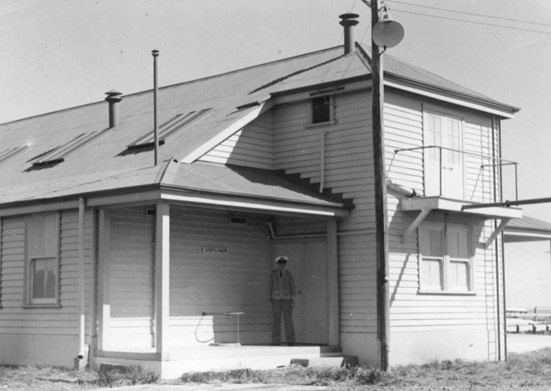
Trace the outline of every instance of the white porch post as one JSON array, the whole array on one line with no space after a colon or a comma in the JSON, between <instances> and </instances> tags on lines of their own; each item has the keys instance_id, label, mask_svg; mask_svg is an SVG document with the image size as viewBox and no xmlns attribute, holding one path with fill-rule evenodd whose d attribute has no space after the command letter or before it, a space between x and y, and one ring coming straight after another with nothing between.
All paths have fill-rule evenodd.
<instances>
[{"instance_id":1,"label":"white porch post","mask_svg":"<svg viewBox=\"0 0 551 391\"><path fill-rule=\"evenodd\" d=\"M327 225L327 267L328 289L328 341L329 345L339 345L340 341L339 334L339 303L338 280L338 248L337 225L337 220L328 220Z\"/></svg>"},{"instance_id":2,"label":"white porch post","mask_svg":"<svg viewBox=\"0 0 551 391\"><path fill-rule=\"evenodd\" d=\"M170 204L160 202L156 206L155 248L155 343L156 352L163 358L168 354L169 328L170 287Z\"/></svg>"}]
</instances>

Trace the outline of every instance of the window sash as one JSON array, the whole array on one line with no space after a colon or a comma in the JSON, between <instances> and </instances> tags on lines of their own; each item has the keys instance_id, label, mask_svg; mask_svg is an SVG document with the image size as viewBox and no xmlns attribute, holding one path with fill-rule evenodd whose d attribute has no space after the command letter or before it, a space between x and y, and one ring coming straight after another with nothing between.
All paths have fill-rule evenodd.
<instances>
[{"instance_id":1,"label":"window sash","mask_svg":"<svg viewBox=\"0 0 551 391\"><path fill-rule=\"evenodd\" d=\"M25 282L26 280L25 301L26 305L54 305L59 303L59 213L48 213L46 214L38 214L29 216L27 220L27 257Z\"/></svg>"},{"instance_id":2,"label":"window sash","mask_svg":"<svg viewBox=\"0 0 551 391\"><path fill-rule=\"evenodd\" d=\"M47 303L56 302L56 291L57 281L56 258L33 258L30 262L30 289L31 287L30 297L32 303Z\"/></svg>"},{"instance_id":3,"label":"window sash","mask_svg":"<svg viewBox=\"0 0 551 391\"><path fill-rule=\"evenodd\" d=\"M419 290L433 292L473 292L472 275L473 271L472 266L471 251L472 247L470 230L457 227L450 227L446 225L429 224L419 228Z\"/></svg>"},{"instance_id":4,"label":"window sash","mask_svg":"<svg viewBox=\"0 0 551 391\"><path fill-rule=\"evenodd\" d=\"M316 97L311 100L311 124L319 124L328 123L333 120L332 105L332 97L328 95L324 96Z\"/></svg>"}]
</instances>

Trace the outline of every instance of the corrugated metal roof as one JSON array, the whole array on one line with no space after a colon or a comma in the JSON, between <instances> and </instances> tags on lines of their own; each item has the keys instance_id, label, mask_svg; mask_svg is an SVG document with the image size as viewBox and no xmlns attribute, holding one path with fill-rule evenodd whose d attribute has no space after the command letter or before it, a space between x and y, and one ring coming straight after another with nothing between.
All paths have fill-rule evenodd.
<instances>
[{"instance_id":1,"label":"corrugated metal roof","mask_svg":"<svg viewBox=\"0 0 551 391\"><path fill-rule=\"evenodd\" d=\"M159 172L153 165L153 153L147 150L124 153L128 146L153 129L153 99L151 90L125 96L119 104L119 126L109 130L108 102L103 101L11 122L0 125L0 139L5 150L17 149L18 153L3 161L0 167L0 204L18 200L43 199L71 193L101 191L111 187L132 186L153 182ZM160 148L160 160L176 159L180 160L220 134L231 125L249 118L258 109L252 103L269 99L270 95L311 86L369 77L369 66L361 49L355 54L343 56L341 46L261 65L161 88L158 97L159 114L161 123L182 114L212 108L200 121L193 121L172 134L170 140ZM189 165L180 167L176 176L180 182L195 188L243 195L247 193L269 197L279 194L276 185L257 182L243 183L241 188L233 188L232 184L204 176L215 175L220 171L202 166ZM387 55L386 66L388 72L462 94L473 93L441 78L393 58ZM58 165L29 170L38 157L54 153L60 146L70 144L79 134L101 134L101 136L81 145ZM302 199L296 188L291 195L289 188L282 184L281 197ZM235 170L227 169L223 175L237 175ZM194 173L205 169L202 179ZM319 202L310 195L304 200Z\"/></svg>"},{"instance_id":2,"label":"corrugated metal roof","mask_svg":"<svg viewBox=\"0 0 551 391\"><path fill-rule=\"evenodd\" d=\"M551 224L542 220L527 216L523 216L522 219L514 219L510 220L506 227L506 229L522 230L539 231L551 234Z\"/></svg>"}]
</instances>

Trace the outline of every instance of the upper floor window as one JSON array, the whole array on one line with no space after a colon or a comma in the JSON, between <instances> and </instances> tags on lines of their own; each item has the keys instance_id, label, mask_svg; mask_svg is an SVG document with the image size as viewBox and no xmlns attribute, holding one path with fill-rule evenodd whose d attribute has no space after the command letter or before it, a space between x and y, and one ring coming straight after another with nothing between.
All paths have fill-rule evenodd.
<instances>
[{"instance_id":1,"label":"upper floor window","mask_svg":"<svg viewBox=\"0 0 551 391\"><path fill-rule=\"evenodd\" d=\"M472 247L470 230L461 226L451 226L447 224L425 224L419 228L419 245L420 249L419 266L420 292L434 292L465 293L473 291L473 270L471 257Z\"/></svg>"},{"instance_id":2,"label":"upper floor window","mask_svg":"<svg viewBox=\"0 0 551 391\"><path fill-rule=\"evenodd\" d=\"M38 214L30 216L28 220L27 231L27 236L28 246L27 250L26 281L26 305L59 305L59 217L57 213L49 213L47 214Z\"/></svg>"},{"instance_id":3,"label":"upper floor window","mask_svg":"<svg viewBox=\"0 0 551 391\"><path fill-rule=\"evenodd\" d=\"M333 98L327 94L326 96L322 96L313 98L311 102L311 124L320 124L329 123L334 120L333 105Z\"/></svg>"}]
</instances>

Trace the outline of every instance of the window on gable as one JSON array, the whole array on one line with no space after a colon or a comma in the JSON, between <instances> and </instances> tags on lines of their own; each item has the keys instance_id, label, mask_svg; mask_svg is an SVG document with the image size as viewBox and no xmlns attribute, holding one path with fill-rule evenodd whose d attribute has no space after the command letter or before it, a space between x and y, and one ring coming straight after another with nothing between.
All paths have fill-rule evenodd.
<instances>
[{"instance_id":1,"label":"window on gable","mask_svg":"<svg viewBox=\"0 0 551 391\"><path fill-rule=\"evenodd\" d=\"M166 139L175 133L199 119L211 110L210 108L189 112L186 114L179 114L171 118L159 126L159 131L158 135L159 145L163 145ZM154 131L150 131L127 146L127 151L136 152L154 147Z\"/></svg>"},{"instance_id":2,"label":"window on gable","mask_svg":"<svg viewBox=\"0 0 551 391\"><path fill-rule=\"evenodd\" d=\"M312 98L311 105L311 124L319 124L328 123L333 121L333 112L332 97L328 95L324 96Z\"/></svg>"},{"instance_id":3,"label":"window on gable","mask_svg":"<svg viewBox=\"0 0 551 391\"><path fill-rule=\"evenodd\" d=\"M464 293L473 291L471 250L472 246L470 230L465 227L433 224L427 224L420 227L419 232L419 246L420 250L419 265L420 292L439 292Z\"/></svg>"},{"instance_id":4,"label":"window on gable","mask_svg":"<svg viewBox=\"0 0 551 391\"><path fill-rule=\"evenodd\" d=\"M49 213L47 214L37 214L29 217L27 227L27 251L26 284L27 288L25 301L27 306L55 305L59 305L59 217L57 213Z\"/></svg>"}]
</instances>

